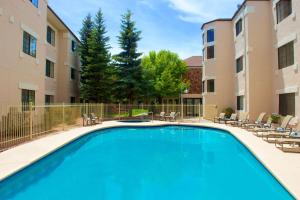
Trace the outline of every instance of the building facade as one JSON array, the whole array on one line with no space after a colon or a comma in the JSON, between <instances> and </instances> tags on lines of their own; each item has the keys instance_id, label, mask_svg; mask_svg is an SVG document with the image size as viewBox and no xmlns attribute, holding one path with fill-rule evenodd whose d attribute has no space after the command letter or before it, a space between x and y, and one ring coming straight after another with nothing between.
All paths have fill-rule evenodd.
<instances>
[{"instance_id":1,"label":"building facade","mask_svg":"<svg viewBox=\"0 0 300 200\"><path fill-rule=\"evenodd\" d=\"M0 1L0 25L1 29L0 34L0 83L2 87L0 87L0 105L12 105L32 102L39 105L46 103L54 103L63 102L67 103L79 101L79 81L80 61L76 48L80 42L72 32L47 4L46 0L17 0L13 1L7 0Z\"/></svg>"},{"instance_id":2,"label":"building facade","mask_svg":"<svg viewBox=\"0 0 300 200\"><path fill-rule=\"evenodd\" d=\"M231 19L220 19L205 23L202 27L204 42L204 72L203 79L205 87L204 95L204 104L216 104L221 112L225 107L232 107L238 111L246 111L250 113L250 118L254 119L258 116L260 112L277 113L284 115L290 114L300 117L299 85L300 81L300 76L298 72L299 55L297 53L300 46L297 40L300 30L299 21L296 16L300 11L300 2L296 0L246 0L238 9ZM210 80L214 80L213 84Z\"/></svg>"}]
</instances>

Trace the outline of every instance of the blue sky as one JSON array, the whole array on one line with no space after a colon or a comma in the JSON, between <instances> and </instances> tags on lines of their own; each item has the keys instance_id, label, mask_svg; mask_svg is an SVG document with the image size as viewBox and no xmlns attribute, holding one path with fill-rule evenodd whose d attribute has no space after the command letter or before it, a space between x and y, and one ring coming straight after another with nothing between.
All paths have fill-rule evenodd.
<instances>
[{"instance_id":1,"label":"blue sky","mask_svg":"<svg viewBox=\"0 0 300 200\"><path fill-rule=\"evenodd\" d=\"M134 14L133 18L136 22L137 28L142 31L142 39L139 44L139 51L146 54L152 50L156 50L167 49L177 53L182 59L195 55L201 55L202 49L201 33L200 26L205 22L216 18L231 17L236 10L238 5L243 0L83 0L49 0L49 4L70 28L77 34L81 27L82 21L88 13L95 14L100 7L103 11L110 41L112 55L119 52L117 40L116 38L119 32L121 15L129 8Z\"/></svg>"}]
</instances>

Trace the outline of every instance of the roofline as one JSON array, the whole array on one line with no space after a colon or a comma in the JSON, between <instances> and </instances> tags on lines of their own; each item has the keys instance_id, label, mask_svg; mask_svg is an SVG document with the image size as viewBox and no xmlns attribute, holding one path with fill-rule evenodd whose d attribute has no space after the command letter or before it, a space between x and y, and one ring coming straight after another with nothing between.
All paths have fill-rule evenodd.
<instances>
[{"instance_id":1,"label":"roofline","mask_svg":"<svg viewBox=\"0 0 300 200\"><path fill-rule=\"evenodd\" d=\"M243 2L234 14L232 18L223 18L217 19L204 23L201 27L202 30L204 26L211 23L218 21L233 21L233 20L237 15L240 11L245 5L248 1L271 1L269 0L244 0Z\"/></svg>"},{"instance_id":2,"label":"roofline","mask_svg":"<svg viewBox=\"0 0 300 200\"><path fill-rule=\"evenodd\" d=\"M80 40L74 33L63 21L58 15L59 14L56 14L54 10L48 5L47 6L48 8L55 16L67 29L75 38L79 43L80 41Z\"/></svg>"}]
</instances>

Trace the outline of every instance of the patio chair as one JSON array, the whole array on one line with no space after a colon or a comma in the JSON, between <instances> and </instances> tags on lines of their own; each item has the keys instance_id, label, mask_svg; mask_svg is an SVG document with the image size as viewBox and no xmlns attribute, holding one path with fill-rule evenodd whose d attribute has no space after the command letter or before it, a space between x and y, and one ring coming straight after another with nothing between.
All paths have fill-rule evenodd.
<instances>
[{"instance_id":1,"label":"patio chair","mask_svg":"<svg viewBox=\"0 0 300 200\"><path fill-rule=\"evenodd\" d=\"M244 126L244 128L248 130L253 129L257 127L263 127L264 123L263 125L263 119L265 118L266 114L267 113L264 112L260 113L260 114L257 119L254 123L246 123Z\"/></svg>"},{"instance_id":2,"label":"patio chair","mask_svg":"<svg viewBox=\"0 0 300 200\"><path fill-rule=\"evenodd\" d=\"M296 130L292 131L289 135L288 137L283 137L275 140L275 146L285 152L295 152L300 153L300 123L298 123Z\"/></svg>"},{"instance_id":3,"label":"patio chair","mask_svg":"<svg viewBox=\"0 0 300 200\"><path fill-rule=\"evenodd\" d=\"M99 124L100 120L99 117L98 117L93 113L91 113L90 117L92 122L95 122L96 124L96 120Z\"/></svg>"},{"instance_id":4,"label":"patio chair","mask_svg":"<svg viewBox=\"0 0 300 200\"><path fill-rule=\"evenodd\" d=\"M171 120L176 121L176 119L179 114L179 112L175 113L177 112L171 112L170 115L164 117L170 121L173 121Z\"/></svg>"},{"instance_id":5,"label":"patio chair","mask_svg":"<svg viewBox=\"0 0 300 200\"><path fill-rule=\"evenodd\" d=\"M221 120L225 120L225 113L220 113L219 116L214 118L214 123L220 123Z\"/></svg>"},{"instance_id":6,"label":"patio chair","mask_svg":"<svg viewBox=\"0 0 300 200\"><path fill-rule=\"evenodd\" d=\"M159 115L159 120L165 121L167 119L165 117L166 113L165 112L161 112Z\"/></svg>"},{"instance_id":7,"label":"patio chair","mask_svg":"<svg viewBox=\"0 0 300 200\"><path fill-rule=\"evenodd\" d=\"M90 117L89 118L87 114L83 114L83 126L93 125L92 124L92 119Z\"/></svg>"},{"instance_id":8,"label":"patio chair","mask_svg":"<svg viewBox=\"0 0 300 200\"><path fill-rule=\"evenodd\" d=\"M241 112L239 115L238 120L236 121L230 122L231 125L241 127L248 123L249 121L249 112Z\"/></svg>"}]
</instances>

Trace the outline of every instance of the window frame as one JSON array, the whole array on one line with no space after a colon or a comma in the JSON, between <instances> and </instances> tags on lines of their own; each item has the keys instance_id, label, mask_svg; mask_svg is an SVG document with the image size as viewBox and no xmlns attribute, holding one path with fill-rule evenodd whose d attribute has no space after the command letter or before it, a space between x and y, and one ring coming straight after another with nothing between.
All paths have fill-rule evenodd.
<instances>
[{"instance_id":1,"label":"window frame","mask_svg":"<svg viewBox=\"0 0 300 200\"><path fill-rule=\"evenodd\" d=\"M46 72L46 74L45 72L46 77L50 78L54 78L55 77L54 72L55 63L47 59L46 60L46 70L45 68Z\"/></svg>"},{"instance_id":2,"label":"window frame","mask_svg":"<svg viewBox=\"0 0 300 200\"><path fill-rule=\"evenodd\" d=\"M48 25L47 28L47 33L46 40L47 38L47 43L53 45L51 46L55 46L55 38L56 40L55 35L56 34L53 28Z\"/></svg>"},{"instance_id":3,"label":"window frame","mask_svg":"<svg viewBox=\"0 0 300 200\"><path fill-rule=\"evenodd\" d=\"M237 74L243 71L244 69L244 56L240 56L240 57L236 59L236 72Z\"/></svg>"},{"instance_id":4,"label":"window frame","mask_svg":"<svg viewBox=\"0 0 300 200\"><path fill-rule=\"evenodd\" d=\"M39 6L39 0L29 0L37 9Z\"/></svg>"},{"instance_id":5,"label":"window frame","mask_svg":"<svg viewBox=\"0 0 300 200\"><path fill-rule=\"evenodd\" d=\"M27 32L23 30L23 53L24 53L32 57L36 58L37 50L37 39L33 36Z\"/></svg>"},{"instance_id":6,"label":"window frame","mask_svg":"<svg viewBox=\"0 0 300 200\"><path fill-rule=\"evenodd\" d=\"M277 2L275 8L276 6L276 16L277 24L278 24L284 20L285 19L292 14L293 10L292 5L292 0L281 0ZM284 3L285 2L289 2L289 6L288 9Z\"/></svg>"},{"instance_id":7,"label":"window frame","mask_svg":"<svg viewBox=\"0 0 300 200\"><path fill-rule=\"evenodd\" d=\"M244 111L245 103L245 99L244 95L239 95L241 96L237 96L236 101L237 101L236 104L236 109L239 111Z\"/></svg>"},{"instance_id":8,"label":"window frame","mask_svg":"<svg viewBox=\"0 0 300 200\"><path fill-rule=\"evenodd\" d=\"M71 105L72 103L76 103L76 97L72 96L71 95L70 100Z\"/></svg>"},{"instance_id":9,"label":"window frame","mask_svg":"<svg viewBox=\"0 0 300 200\"><path fill-rule=\"evenodd\" d=\"M206 56L207 60L212 59L216 58L215 57L215 46L213 45L209 46L207 46L206 51ZM211 54L212 52L212 56Z\"/></svg>"},{"instance_id":10,"label":"window frame","mask_svg":"<svg viewBox=\"0 0 300 200\"><path fill-rule=\"evenodd\" d=\"M74 69L76 68L70 67L70 79L72 80L76 80L76 71L78 70Z\"/></svg>"},{"instance_id":11,"label":"window frame","mask_svg":"<svg viewBox=\"0 0 300 200\"><path fill-rule=\"evenodd\" d=\"M295 63L295 48L294 41L291 41L281 46L277 49L278 57L278 69L280 70L294 65Z\"/></svg>"},{"instance_id":12,"label":"window frame","mask_svg":"<svg viewBox=\"0 0 300 200\"><path fill-rule=\"evenodd\" d=\"M283 94L279 94L278 101L279 99L278 107L279 105L278 110L279 114L284 116L289 115L295 116L296 112L296 93L285 93ZM288 109L288 105L291 105L287 102L290 100L292 100L293 105L293 109L289 108ZM283 98L284 100L286 101L282 102ZM283 104L286 107L282 107ZM288 112L291 110L293 110L292 112ZM288 99L288 98L292 98L293 99ZM284 99L285 97L286 99Z\"/></svg>"},{"instance_id":13,"label":"window frame","mask_svg":"<svg viewBox=\"0 0 300 200\"><path fill-rule=\"evenodd\" d=\"M235 27L235 34L237 38L243 31L243 19L241 18L236 22Z\"/></svg>"},{"instance_id":14,"label":"window frame","mask_svg":"<svg viewBox=\"0 0 300 200\"><path fill-rule=\"evenodd\" d=\"M208 93L214 93L215 91L215 79L209 79L205 82L207 82L206 87L207 94Z\"/></svg>"},{"instance_id":15,"label":"window frame","mask_svg":"<svg viewBox=\"0 0 300 200\"><path fill-rule=\"evenodd\" d=\"M215 30L214 29L211 29L207 30L206 36L207 35L206 39L207 43L215 42ZM212 35L210 35L211 32Z\"/></svg>"},{"instance_id":16,"label":"window frame","mask_svg":"<svg viewBox=\"0 0 300 200\"><path fill-rule=\"evenodd\" d=\"M54 102L54 95L47 95L46 93L45 98L45 104L48 105L55 103Z\"/></svg>"},{"instance_id":17,"label":"window frame","mask_svg":"<svg viewBox=\"0 0 300 200\"><path fill-rule=\"evenodd\" d=\"M34 90L22 89L21 90L21 100L22 104L28 104L33 103L31 104L35 105L35 92Z\"/></svg>"},{"instance_id":18,"label":"window frame","mask_svg":"<svg viewBox=\"0 0 300 200\"><path fill-rule=\"evenodd\" d=\"M71 41L71 48L72 52L75 52L77 48L77 44L76 41L72 40Z\"/></svg>"}]
</instances>

